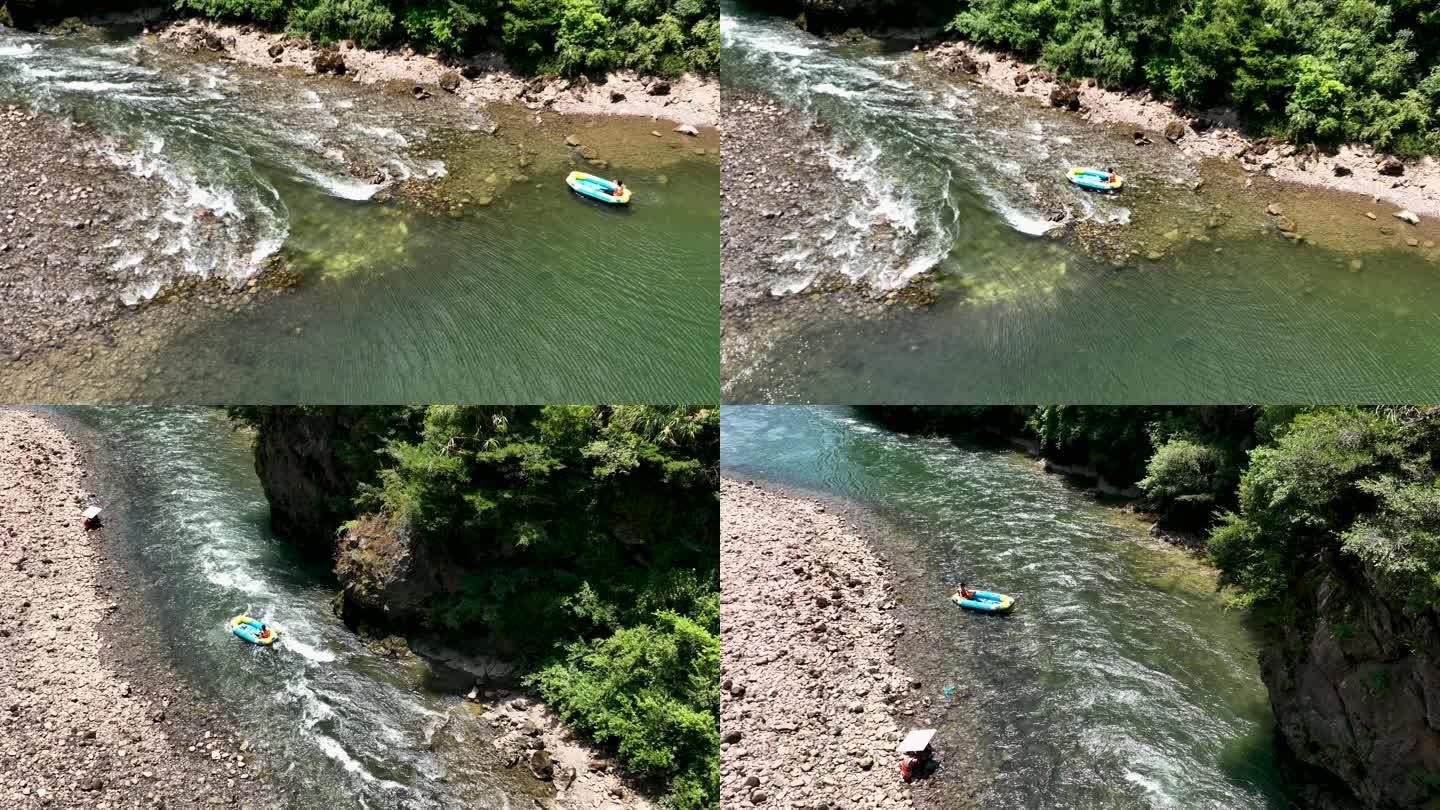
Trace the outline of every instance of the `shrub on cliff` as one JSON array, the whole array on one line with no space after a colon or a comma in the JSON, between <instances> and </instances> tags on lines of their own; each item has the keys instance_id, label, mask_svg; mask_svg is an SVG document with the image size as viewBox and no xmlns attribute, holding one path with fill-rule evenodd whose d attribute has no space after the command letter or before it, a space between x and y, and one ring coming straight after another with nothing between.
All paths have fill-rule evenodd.
<instances>
[{"instance_id":1,"label":"shrub on cliff","mask_svg":"<svg viewBox=\"0 0 1440 810\"><path fill-rule=\"evenodd\" d=\"M407 42L422 50L462 53L498 47L519 67L536 72L555 71L571 75L627 68L650 74L675 75L687 71L714 72L719 58L719 0L177 0L177 8L212 17L247 20L286 27L291 33L324 44L348 38L367 48Z\"/></svg>"},{"instance_id":2,"label":"shrub on cliff","mask_svg":"<svg viewBox=\"0 0 1440 810\"><path fill-rule=\"evenodd\" d=\"M1440 595L1440 416L1431 411L1400 408L1373 409L1335 408L1300 414L1278 436L1274 443L1255 450L1240 484L1239 512L1226 514L1210 538L1211 557L1221 572L1221 584L1236 586L1235 604L1260 608L1263 614L1291 620L1298 596L1328 571L1351 572L1346 580L1373 582L1385 595L1413 613L1435 604Z\"/></svg>"},{"instance_id":3,"label":"shrub on cliff","mask_svg":"<svg viewBox=\"0 0 1440 810\"><path fill-rule=\"evenodd\" d=\"M1136 484L1156 507L1164 511L1206 514L1234 485L1235 465L1227 460L1224 453L1214 446L1184 438L1175 438L1164 442L1155 450L1146 465L1146 476Z\"/></svg>"}]
</instances>

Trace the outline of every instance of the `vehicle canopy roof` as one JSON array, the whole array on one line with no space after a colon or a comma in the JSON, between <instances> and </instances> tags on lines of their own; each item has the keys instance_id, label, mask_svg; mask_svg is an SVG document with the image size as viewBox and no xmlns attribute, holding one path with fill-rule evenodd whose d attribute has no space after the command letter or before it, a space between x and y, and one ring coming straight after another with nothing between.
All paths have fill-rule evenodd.
<instances>
[{"instance_id":1,"label":"vehicle canopy roof","mask_svg":"<svg viewBox=\"0 0 1440 810\"><path fill-rule=\"evenodd\" d=\"M928 748L937 730L933 729L912 729L896 748L899 753L919 753Z\"/></svg>"}]
</instances>

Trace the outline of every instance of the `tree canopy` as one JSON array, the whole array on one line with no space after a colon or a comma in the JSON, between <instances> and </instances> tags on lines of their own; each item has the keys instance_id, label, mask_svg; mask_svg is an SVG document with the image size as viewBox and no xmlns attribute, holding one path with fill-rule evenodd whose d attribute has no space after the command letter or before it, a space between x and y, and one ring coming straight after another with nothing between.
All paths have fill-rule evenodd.
<instances>
[{"instance_id":1,"label":"tree canopy","mask_svg":"<svg viewBox=\"0 0 1440 810\"><path fill-rule=\"evenodd\" d=\"M277 27L321 44L349 39L366 48L408 43L421 50L455 54L490 49L501 49L514 64L532 72L554 71L570 75L598 73L625 68L648 74L675 75L687 71L710 73L716 69L719 51L719 0L175 0L177 9L207 16L250 21Z\"/></svg>"}]
</instances>

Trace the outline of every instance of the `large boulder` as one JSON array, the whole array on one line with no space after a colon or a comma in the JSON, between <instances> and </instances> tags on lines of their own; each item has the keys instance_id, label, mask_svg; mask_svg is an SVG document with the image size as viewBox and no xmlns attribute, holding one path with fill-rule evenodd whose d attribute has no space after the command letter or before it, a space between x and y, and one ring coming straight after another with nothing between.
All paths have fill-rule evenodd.
<instances>
[{"instance_id":1,"label":"large boulder","mask_svg":"<svg viewBox=\"0 0 1440 810\"><path fill-rule=\"evenodd\" d=\"M1388 176L1399 176L1403 175L1405 168L1404 163L1397 158L1392 156L1388 156L1381 160L1377 167L1380 174Z\"/></svg>"},{"instance_id":2,"label":"large boulder","mask_svg":"<svg viewBox=\"0 0 1440 810\"><path fill-rule=\"evenodd\" d=\"M459 72L452 70L442 74L439 80L439 85L441 89L451 93L457 93L460 86L462 78Z\"/></svg>"},{"instance_id":3,"label":"large boulder","mask_svg":"<svg viewBox=\"0 0 1440 810\"><path fill-rule=\"evenodd\" d=\"M653 96L658 96L669 95L671 88L670 82L663 80L655 80L646 86L646 93Z\"/></svg>"},{"instance_id":4,"label":"large boulder","mask_svg":"<svg viewBox=\"0 0 1440 810\"><path fill-rule=\"evenodd\" d=\"M338 50L319 50L312 59L312 66L317 74L325 74L342 75L346 73L346 64L343 56Z\"/></svg>"},{"instance_id":5,"label":"large boulder","mask_svg":"<svg viewBox=\"0 0 1440 810\"><path fill-rule=\"evenodd\" d=\"M1029 83L1030 79L1030 75L1026 70L1022 69L1013 77L1014 84L1017 89L1023 87Z\"/></svg>"},{"instance_id":6,"label":"large boulder","mask_svg":"<svg viewBox=\"0 0 1440 810\"><path fill-rule=\"evenodd\" d=\"M1073 87L1061 85L1055 87L1050 91L1049 102L1052 107L1062 108L1072 111L1078 111L1081 107L1079 92Z\"/></svg>"},{"instance_id":7,"label":"large boulder","mask_svg":"<svg viewBox=\"0 0 1440 810\"><path fill-rule=\"evenodd\" d=\"M1166 126L1164 132L1166 138L1173 143L1178 141L1186 135L1187 129L1183 121L1176 119L1169 122Z\"/></svg>"},{"instance_id":8,"label":"large boulder","mask_svg":"<svg viewBox=\"0 0 1440 810\"><path fill-rule=\"evenodd\" d=\"M423 621L438 598L458 589L461 571L429 544L418 542L412 532L395 524L388 514L368 515L348 526L342 533L336 554L335 573L343 591L334 604L335 612L351 627L409 627Z\"/></svg>"}]
</instances>

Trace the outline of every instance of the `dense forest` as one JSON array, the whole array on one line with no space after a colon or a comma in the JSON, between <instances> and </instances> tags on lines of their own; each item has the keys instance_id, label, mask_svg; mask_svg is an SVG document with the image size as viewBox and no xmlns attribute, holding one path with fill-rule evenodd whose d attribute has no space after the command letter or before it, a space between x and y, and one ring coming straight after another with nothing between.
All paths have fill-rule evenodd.
<instances>
[{"instance_id":1,"label":"dense forest","mask_svg":"<svg viewBox=\"0 0 1440 810\"><path fill-rule=\"evenodd\" d=\"M978 43L1012 51L1066 77L1093 77L1103 86L1117 88L1148 86L1159 95L1192 107L1229 106L1260 133L1322 144L1361 140L1388 151L1411 156L1440 153L1440 6L1430 0L1230 0L1139 2L1132 0L948 0L938 3L897 0L849 2L781 0L764 4L786 14L803 14L805 25L822 33L853 25L898 27L945 24L948 32Z\"/></svg>"},{"instance_id":2,"label":"dense forest","mask_svg":"<svg viewBox=\"0 0 1440 810\"><path fill-rule=\"evenodd\" d=\"M349 39L366 48L408 44L423 51L456 54L486 50L501 50L516 67L533 73L600 74L617 69L633 69L645 74L674 75L688 71L711 73L716 67L719 51L719 0L172 0L175 12L270 26L323 45ZM11 15L23 26L27 21L126 7L154 6L135 0L0 0L0 21Z\"/></svg>"},{"instance_id":3,"label":"dense forest","mask_svg":"<svg viewBox=\"0 0 1440 810\"><path fill-rule=\"evenodd\" d=\"M638 406L432 406L404 408L240 408L231 416L256 430L257 464L278 530L294 542L333 554L344 591L341 614L405 635L429 633L490 640L524 665L528 682L573 726L614 751L630 771L665 786L669 806L681 810L718 806L719 563L718 558L718 409Z\"/></svg>"},{"instance_id":4,"label":"dense forest","mask_svg":"<svg viewBox=\"0 0 1440 810\"><path fill-rule=\"evenodd\" d=\"M1245 610L1266 641L1261 666L1281 730L1300 759L1336 775L1369 806L1416 806L1440 797L1440 734L1424 724L1426 699L1440 676L1440 408L1203 406L1199 407L900 407L865 408L870 417L902 430L1024 438L1034 441L1046 458L1089 466L1118 485L1137 485L1148 507L1172 524L1201 530L1230 607Z\"/></svg>"}]
</instances>

